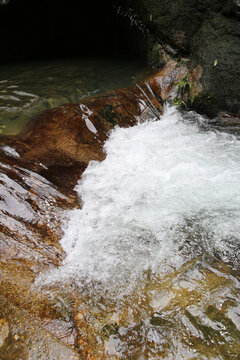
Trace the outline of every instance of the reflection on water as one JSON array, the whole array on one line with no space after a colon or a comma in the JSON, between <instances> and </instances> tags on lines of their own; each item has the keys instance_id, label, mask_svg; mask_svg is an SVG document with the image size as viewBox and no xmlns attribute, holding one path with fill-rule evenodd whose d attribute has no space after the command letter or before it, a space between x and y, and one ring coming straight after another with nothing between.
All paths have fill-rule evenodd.
<instances>
[{"instance_id":1,"label":"reflection on water","mask_svg":"<svg viewBox=\"0 0 240 360\"><path fill-rule=\"evenodd\" d=\"M73 103L78 102L84 97L114 89L131 85L135 79L136 73L142 70L142 64L120 61L118 62L105 59L101 60L86 60L66 60L43 63L32 63L20 65L2 66L0 69L0 132L4 134L14 135L18 133L22 130L31 117L42 111L67 103Z\"/></svg>"},{"instance_id":2,"label":"reflection on water","mask_svg":"<svg viewBox=\"0 0 240 360\"><path fill-rule=\"evenodd\" d=\"M218 360L239 359L240 349L240 302L239 289L240 283L227 266L221 262L216 260L198 258L185 264L178 270L169 275L160 277L156 274L146 273L138 289L129 296L118 300L106 301L103 297L101 302L91 303L90 299L77 302L76 319L77 328L79 335L79 345L82 353L87 359L87 354L91 354L93 359L139 359L144 360L153 359L157 360L162 359L204 359Z\"/></svg>"}]
</instances>

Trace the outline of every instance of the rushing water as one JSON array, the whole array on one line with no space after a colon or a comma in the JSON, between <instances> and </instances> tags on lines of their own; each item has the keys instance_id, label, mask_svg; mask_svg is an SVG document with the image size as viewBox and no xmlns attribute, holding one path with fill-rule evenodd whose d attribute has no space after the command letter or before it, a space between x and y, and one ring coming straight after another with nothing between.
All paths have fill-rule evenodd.
<instances>
[{"instance_id":1,"label":"rushing water","mask_svg":"<svg viewBox=\"0 0 240 360\"><path fill-rule=\"evenodd\" d=\"M131 85L135 79L137 73L141 72L143 68L142 63L119 61L108 59L103 59L97 60L87 59L77 60L61 60L49 62L32 62L34 63L1 66L0 71L0 133L14 135L20 132L31 118L44 110L64 104L78 102L84 97L114 89Z\"/></svg>"},{"instance_id":2,"label":"rushing water","mask_svg":"<svg viewBox=\"0 0 240 360\"><path fill-rule=\"evenodd\" d=\"M83 202L83 209L69 212L69 218L62 244L67 256L61 273L66 277L71 276L78 279L80 285L86 281L99 283L112 290L120 286L125 290L127 285L131 287L142 275L144 271L162 272L163 262L175 268L181 266L185 261L207 252L237 266L240 246L239 236L240 230L239 218L240 211L240 142L236 137L222 133L201 130L197 123L190 123L174 108L168 108L160 121L148 122L131 128L114 130L105 146L107 157L105 161L90 163L76 189Z\"/></svg>"},{"instance_id":3,"label":"rushing water","mask_svg":"<svg viewBox=\"0 0 240 360\"><path fill-rule=\"evenodd\" d=\"M151 121L126 129L118 128L113 131L105 145L106 159L102 162L91 162L75 189L83 202L82 209L68 212L65 227L65 234L61 243L67 255L62 267L48 275L46 282L61 281L70 283L81 291L86 308L90 308L91 318L87 333L92 326L99 345L94 345L98 358L125 359L237 359L240 352L240 307L238 271L240 252L240 142L236 136L205 129L203 118L194 113L182 114L174 107L167 107L160 121Z\"/></svg>"},{"instance_id":4,"label":"rushing water","mask_svg":"<svg viewBox=\"0 0 240 360\"><path fill-rule=\"evenodd\" d=\"M74 322L78 337L75 343L83 358L116 360L205 359L218 360L239 359L240 349L240 286L239 263L240 253L239 226L240 206L240 139L236 136L209 128L208 120L192 112L183 113L172 107L166 107L164 114L159 121L149 121L130 128L117 128L112 131L105 145L106 159L101 162L91 162L76 187L83 208L65 212L63 229L64 233L61 244L66 254L62 266L40 276L36 283L42 285L54 302L54 307L68 312L67 327ZM136 64L108 61L73 60L12 66L0 70L0 131L5 134L16 134L22 130L31 117L46 109L68 102L79 102L82 97L131 84L137 76ZM51 213L52 196L58 196L51 184L35 174L19 167L2 164L3 192L3 214L6 210L13 218L3 216L4 225L15 233L19 232L28 237L21 240L29 246L29 233L33 244L43 241L41 259L49 257L53 252L52 247L42 239L37 226L30 235L29 222L43 224L47 221L50 230L64 213L56 205ZM20 155L9 146L4 146L5 153L18 159ZM39 260L39 255L31 244L28 256ZM5 202L18 204L10 209L5 207ZM16 250L15 258L22 255ZM28 348L32 349L32 339Z\"/></svg>"}]
</instances>

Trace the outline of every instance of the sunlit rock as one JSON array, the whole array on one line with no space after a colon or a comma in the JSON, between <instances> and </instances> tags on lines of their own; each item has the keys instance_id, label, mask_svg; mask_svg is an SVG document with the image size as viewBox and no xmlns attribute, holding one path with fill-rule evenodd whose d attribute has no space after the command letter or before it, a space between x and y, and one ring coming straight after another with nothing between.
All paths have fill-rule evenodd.
<instances>
[{"instance_id":1,"label":"sunlit rock","mask_svg":"<svg viewBox=\"0 0 240 360\"><path fill-rule=\"evenodd\" d=\"M4 343L5 339L8 337L9 331L9 327L8 322L4 319L0 319L0 349L1 347Z\"/></svg>"},{"instance_id":2,"label":"sunlit rock","mask_svg":"<svg viewBox=\"0 0 240 360\"><path fill-rule=\"evenodd\" d=\"M118 303L105 301L104 297L99 304L95 303L92 307L82 301L76 302L75 322L78 334L78 344L81 354L85 357L89 356L94 359L125 359L130 358L157 359L181 356L185 358L192 356L203 359L209 359L213 358L222 359L228 358L237 359L240 350L239 343L240 331L239 327L240 303L238 291L239 282L236 278L232 277L231 270L219 261L203 265L200 260L196 259L186 264L177 271L163 277L151 274L132 295Z\"/></svg>"}]
</instances>

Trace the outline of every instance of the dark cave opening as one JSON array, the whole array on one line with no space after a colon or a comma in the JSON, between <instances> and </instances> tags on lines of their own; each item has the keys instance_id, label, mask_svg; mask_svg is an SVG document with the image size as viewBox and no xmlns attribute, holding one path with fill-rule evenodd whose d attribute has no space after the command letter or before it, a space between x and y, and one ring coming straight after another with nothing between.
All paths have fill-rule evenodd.
<instances>
[{"instance_id":1,"label":"dark cave opening","mask_svg":"<svg viewBox=\"0 0 240 360\"><path fill-rule=\"evenodd\" d=\"M107 0L97 1L63 0L0 0L0 26L1 38L0 63L6 63L17 61L24 61L36 59L47 59L52 58L100 56L131 57L136 57L144 59L146 55L146 39L140 30L130 26L128 19L119 16L111 1Z\"/></svg>"}]
</instances>

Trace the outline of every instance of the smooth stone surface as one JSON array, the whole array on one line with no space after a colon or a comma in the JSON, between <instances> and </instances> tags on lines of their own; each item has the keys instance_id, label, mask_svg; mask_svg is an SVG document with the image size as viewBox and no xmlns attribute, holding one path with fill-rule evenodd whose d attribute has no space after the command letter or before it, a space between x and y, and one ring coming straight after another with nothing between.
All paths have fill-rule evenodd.
<instances>
[{"instance_id":1,"label":"smooth stone surface","mask_svg":"<svg viewBox=\"0 0 240 360\"><path fill-rule=\"evenodd\" d=\"M8 320L9 326L9 336L0 350L0 360L15 360L19 358L23 360L78 360L80 357L77 352L67 346L59 340L48 331L26 311L15 306L0 293L0 316L4 316Z\"/></svg>"},{"instance_id":2,"label":"smooth stone surface","mask_svg":"<svg viewBox=\"0 0 240 360\"><path fill-rule=\"evenodd\" d=\"M9 334L9 326L7 321L5 320L7 319L0 319L0 348L1 348Z\"/></svg>"}]
</instances>

